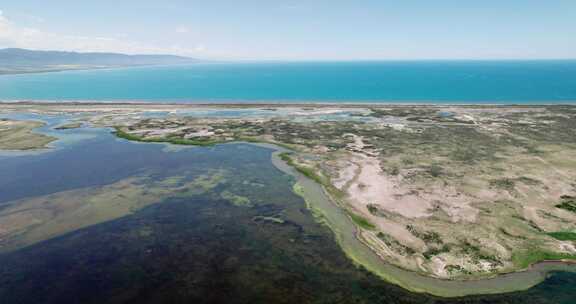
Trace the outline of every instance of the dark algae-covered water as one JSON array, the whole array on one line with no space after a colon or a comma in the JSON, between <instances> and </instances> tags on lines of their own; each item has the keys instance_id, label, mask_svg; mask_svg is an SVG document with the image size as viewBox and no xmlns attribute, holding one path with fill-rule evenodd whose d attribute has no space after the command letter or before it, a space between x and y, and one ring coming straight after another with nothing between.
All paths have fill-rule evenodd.
<instances>
[{"instance_id":1,"label":"dark algae-covered water","mask_svg":"<svg viewBox=\"0 0 576 304\"><path fill-rule=\"evenodd\" d=\"M0 157L0 208L10 201L83 187L93 187L116 182L132 176L145 176L153 188L154 182L179 183L195 180L202 191L181 191L122 217L78 230L14 251L0 254L0 304L23 303L349 303L576 303L576 275L572 273L554 273L543 283L526 291L500 295L445 299L410 292L381 280L369 272L355 266L343 253L329 228L317 222L301 198L292 191L293 178L277 169L270 160L272 149L246 144L231 144L183 149L157 144L138 144L116 139L102 131L97 137L41 154ZM72 154L78 159L69 161L70 168L66 168L66 158ZM22 182L35 191L23 192ZM17 162L20 170L10 167ZM69 179L75 179L71 185L65 182ZM216 172L219 179L210 179ZM37 170L53 173L38 174Z\"/></svg>"}]
</instances>

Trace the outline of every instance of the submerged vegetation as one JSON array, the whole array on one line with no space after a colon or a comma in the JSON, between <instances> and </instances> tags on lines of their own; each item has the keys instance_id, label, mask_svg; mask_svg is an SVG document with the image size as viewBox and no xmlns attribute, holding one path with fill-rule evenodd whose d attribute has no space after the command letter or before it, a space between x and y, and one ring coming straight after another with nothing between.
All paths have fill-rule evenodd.
<instances>
[{"instance_id":1,"label":"submerged vegetation","mask_svg":"<svg viewBox=\"0 0 576 304\"><path fill-rule=\"evenodd\" d=\"M226 190L221 193L221 197L226 200L230 202L234 205L240 207L253 207L254 205L249 198L235 194L227 190Z\"/></svg>"}]
</instances>

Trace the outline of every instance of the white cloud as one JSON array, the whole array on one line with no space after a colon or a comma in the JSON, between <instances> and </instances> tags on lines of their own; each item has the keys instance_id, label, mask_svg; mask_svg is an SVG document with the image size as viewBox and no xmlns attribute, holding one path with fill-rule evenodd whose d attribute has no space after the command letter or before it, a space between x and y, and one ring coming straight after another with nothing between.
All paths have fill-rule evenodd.
<instances>
[{"instance_id":1,"label":"white cloud","mask_svg":"<svg viewBox=\"0 0 576 304\"><path fill-rule=\"evenodd\" d=\"M185 34L190 32L190 28L186 26L178 26L175 30L176 33Z\"/></svg>"},{"instance_id":2,"label":"white cloud","mask_svg":"<svg viewBox=\"0 0 576 304\"><path fill-rule=\"evenodd\" d=\"M2 10L0 10L0 48L11 47L44 50L59 50L89 52L116 52L132 54L159 53L187 55L193 55L198 52L204 51L204 46L200 47L186 48L177 46L167 47L161 47L129 40L124 37L96 37L77 35L71 35L49 32L36 28L20 26L7 18Z\"/></svg>"}]
</instances>

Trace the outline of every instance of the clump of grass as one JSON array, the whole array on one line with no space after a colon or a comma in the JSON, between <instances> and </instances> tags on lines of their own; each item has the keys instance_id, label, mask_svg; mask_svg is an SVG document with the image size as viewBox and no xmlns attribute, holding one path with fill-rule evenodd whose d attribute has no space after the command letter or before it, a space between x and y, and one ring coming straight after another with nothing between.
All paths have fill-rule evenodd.
<instances>
[{"instance_id":1,"label":"clump of grass","mask_svg":"<svg viewBox=\"0 0 576 304\"><path fill-rule=\"evenodd\" d=\"M534 186L536 185L540 185L543 183L540 181L529 177L523 176L516 178L516 181L523 183L526 185Z\"/></svg>"},{"instance_id":2,"label":"clump of grass","mask_svg":"<svg viewBox=\"0 0 576 304\"><path fill-rule=\"evenodd\" d=\"M467 241L464 241L460 246L463 253L471 255L478 255L480 251L480 248L477 246Z\"/></svg>"},{"instance_id":3,"label":"clump of grass","mask_svg":"<svg viewBox=\"0 0 576 304\"><path fill-rule=\"evenodd\" d=\"M576 198L572 196L564 195L560 197L562 198L561 199L560 203L555 205L556 208L558 208L566 210L571 212L576 213Z\"/></svg>"},{"instance_id":4,"label":"clump of grass","mask_svg":"<svg viewBox=\"0 0 576 304\"><path fill-rule=\"evenodd\" d=\"M362 216L356 214L351 212L349 212L350 217L355 224L364 229L369 230L375 230L376 228L374 224L372 223L367 219Z\"/></svg>"},{"instance_id":5,"label":"clump of grass","mask_svg":"<svg viewBox=\"0 0 576 304\"><path fill-rule=\"evenodd\" d=\"M420 231L417 229L412 225L407 225L406 228L409 232L416 237L421 239L427 243L430 244L443 244L443 242L440 236L441 235L434 231Z\"/></svg>"},{"instance_id":6,"label":"clump of grass","mask_svg":"<svg viewBox=\"0 0 576 304\"><path fill-rule=\"evenodd\" d=\"M395 167L392 167L388 170L386 171L388 171L390 175L394 176L398 176L400 173L400 169L398 167L394 166Z\"/></svg>"},{"instance_id":7,"label":"clump of grass","mask_svg":"<svg viewBox=\"0 0 576 304\"><path fill-rule=\"evenodd\" d=\"M402 254L414 255L415 251L413 248L404 245L399 242L391 236L387 234L382 232L378 232L376 236L380 239L391 249Z\"/></svg>"},{"instance_id":8,"label":"clump of grass","mask_svg":"<svg viewBox=\"0 0 576 304\"><path fill-rule=\"evenodd\" d=\"M444 268L447 272L451 273L458 272L462 272L464 269L459 265L449 264L444 267Z\"/></svg>"},{"instance_id":9,"label":"clump of grass","mask_svg":"<svg viewBox=\"0 0 576 304\"><path fill-rule=\"evenodd\" d=\"M377 215L379 210L377 206L373 204L368 204L367 207L368 210L371 214L376 215Z\"/></svg>"},{"instance_id":10,"label":"clump of grass","mask_svg":"<svg viewBox=\"0 0 576 304\"><path fill-rule=\"evenodd\" d=\"M450 156L453 160L462 162L471 163L475 162L476 161L478 157L477 153L472 150L473 149L463 148L457 148L456 150L452 152Z\"/></svg>"},{"instance_id":11,"label":"clump of grass","mask_svg":"<svg viewBox=\"0 0 576 304\"><path fill-rule=\"evenodd\" d=\"M501 179L496 179L490 180L489 184L491 188L493 188L508 191L514 191L515 189L515 181L509 178L499 178Z\"/></svg>"},{"instance_id":12,"label":"clump of grass","mask_svg":"<svg viewBox=\"0 0 576 304\"><path fill-rule=\"evenodd\" d=\"M423 256L427 259L431 259L432 257L440 254L445 253L450 251L450 246L447 244L442 245L444 246L438 247L434 247L430 248L424 252L423 251Z\"/></svg>"},{"instance_id":13,"label":"clump of grass","mask_svg":"<svg viewBox=\"0 0 576 304\"><path fill-rule=\"evenodd\" d=\"M433 177L438 177L444 174L444 171L442 167L438 165L432 165L427 169L427 173Z\"/></svg>"},{"instance_id":14,"label":"clump of grass","mask_svg":"<svg viewBox=\"0 0 576 304\"><path fill-rule=\"evenodd\" d=\"M387 217L386 213L384 211L380 209L378 205L374 204L367 204L367 208L370 213L375 216L382 217Z\"/></svg>"},{"instance_id":15,"label":"clump of grass","mask_svg":"<svg viewBox=\"0 0 576 304\"><path fill-rule=\"evenodd\" d=\"M293 161L291 157L289 152L283 152L277 155L281 158L280 159L288 163L289 165L293 163Z\"/></svg>"}]
</instances>

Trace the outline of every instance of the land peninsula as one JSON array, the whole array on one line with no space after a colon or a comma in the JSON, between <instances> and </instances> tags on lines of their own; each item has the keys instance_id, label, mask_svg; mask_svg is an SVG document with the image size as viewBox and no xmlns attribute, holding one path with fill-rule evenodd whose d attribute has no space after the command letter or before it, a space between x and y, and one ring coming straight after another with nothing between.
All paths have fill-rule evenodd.
<instances>
[{"instance_id":1,"label":"land peninsula","mask_svg":"<svg viewBox=\"0 0 576 304\"><path fill-rule=\"evenodd\" d=\"M185 57L169 55L131 55L116 53L105 53L93 52L89 53L81 52L50 51L34 50L15 48L0 49L0 75L55 72L77 70L104 69L126 67L158 65L187 64L198 62L197 60Z\"/></svg>"},{"instance_id":2,"label":"land peninsula","mask_svg":"<svg viewBox=\"0 0 576 304\"><path fill-rule=\"evenodd\" d=\"M35 132L32 130L41 127L45 124L38 121L5 119L0 119L0 150L30 150L46 148L48 144L57 138Z\"/></svg>"},{"instance_id":3,"label":"land peninsula","mask_svg":"<svg viewBox=\"0 0 576 304\"><path fill-rule=\"evenodd\" d=\"M90 126L111 128L116 136L133 141L205 146L236 141L267 143L285 148L276 156L302 175L320 185L327 196L354 224L354 229L338 232L354 237L387 264L431 278L461 281L485 279L502 274L525 270L535 263L548 260L573 261L576 257L576 106L496 106L384 105L261 105L71 104L41 104L24 102L0 104L0 112L30 112L46 114L83 113L82 121ZM322 208L312 205L320 221L324 215ZM238 115L220 115L221 110L239 111ZM297 184L294 191L302 191ZM355 252L347 252L353 259Z\"/></svg>"}]
</instances>

